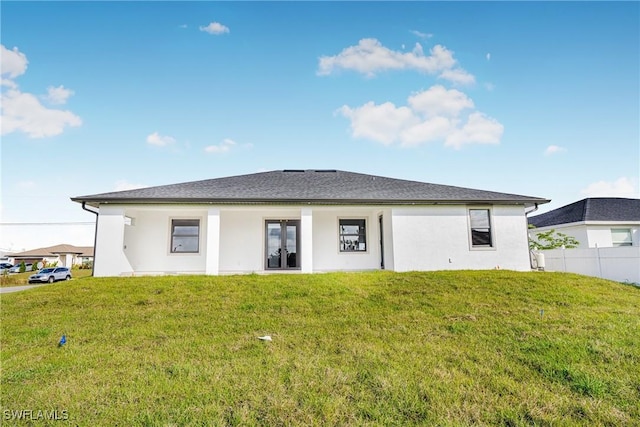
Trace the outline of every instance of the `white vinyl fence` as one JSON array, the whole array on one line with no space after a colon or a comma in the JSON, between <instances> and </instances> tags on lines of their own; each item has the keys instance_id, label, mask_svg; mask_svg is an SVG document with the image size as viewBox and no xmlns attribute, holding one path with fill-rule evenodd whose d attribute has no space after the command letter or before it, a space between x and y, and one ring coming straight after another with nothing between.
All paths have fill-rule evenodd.
<instances>
[{"instance_id":1,"label":"white vinyl fence","mask_svg":"<svg viewBox=\"0 0 640 427\"><path fill-rule=\"evenodd\" d=\"M615 247L580 249L559 249L540 251L544 255L546 271L569 272L602 278L616 281L640 284L640 245L631 247Z\"/></svg>"}]
</instances>

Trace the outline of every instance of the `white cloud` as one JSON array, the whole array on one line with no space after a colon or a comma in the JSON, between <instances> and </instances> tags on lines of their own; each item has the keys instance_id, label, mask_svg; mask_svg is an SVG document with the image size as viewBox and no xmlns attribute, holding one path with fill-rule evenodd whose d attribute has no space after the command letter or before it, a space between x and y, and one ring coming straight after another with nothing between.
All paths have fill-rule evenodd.
<instances>
[{"instance_id":1,"label":"white cloud","mask_svg":"<svg viewBox=\"0 0 640 427\"><path fill-rule=\"evenodd\" d=\"M167 146L172 144L176 141L173 137L169 136L163 136L158 133L159 132L155 132L147 136L146 141L148 144L156 146L161 147Z\"/></svg>"},{"instance_id":2,"label":"white cloud","mask_svg":"<svg viewBox=\"0 0 640 427\"><path fill-rule=\"evenodd\" d=\"M372 78L378 71L411 69L430 74L437 74L441 78L448 80L454 83L467 84L476 81L473 76L461 68L456 66L457 62L453 56L453 52L441 45L437 45L430 49L429 55L425 55L422 46L417 42L412 52L393 51L383 46L377 39L370 38L360 40L357 46L351 46L344 49L336 56L323 56L319 58L318 75L328 75L339 69L353 70Z\"/></svg>"},{"instance_id":3,"label":"white cloud","mask_svg":"<svg viewBox=\"0 0 640 427\"><path fill-rule=\"evenodd\" d=\"M82 119L70 111L45 108L34 95L27 93L23 93L16 89L10 89L1 94L2 122L2 127L1 134L4 135L19 131L25 133L32 138L38 138L54 136L62 133L66 126L76 127L82 125Z\"/></svg>"},{"instance_id":4,"label":"white cloud","mask_svg":"<svg viewBox=\"0 0 640 427\"><path fill-rule=\"evenodd\" d=\"M430 117L439 115L452 116L457 116L464 109L474 108L474 102L463 93L455 89L449 90L440 85L435 85L425 91L416 94L409 97L408 102L412 109L417 112L422 113Z\"/></svg>"},{"instance_id":5,"label":"white cloud","mask_svg":"<svg viewBox=\"0 0 640 427\"><path fill-rule=\"evenodd\" d=\"M600 181L589 184L586 188L581 191L581 194L587 197L613 197L636 198L640 198L640 194L633 181L626 177L621 177L614 182Z\"/></svg>"},{"instance_id":6,"label":"white cloud","mask_svg":"<svg viewBox=\"0 0 640 427\"><path fill-rule=\"evenodd\" d=\"M416 36L423 39L428 39L434 36L433 35L433 34L428 33L424 33L416 30L412 30L411 33Z\"/></svg>"},{"instance_id":7,"label":"white cloud","mask_svg":"<svg viewBox=\"0 0 640 427\"><path fill-rule=\"evenodd\" d=\"M183 24L178 27L184 29L188 28L188 25L187 24Z\"/></svg>"},{"instance_id":8,"label":"white cloud","mask_svg":"<svg viewBox=\"0 0 640 427\"><path fill-rule=\"evenodd\" d=\"M463 85L467 85L475 83L475 77L471 74L464 70L460 68L452 69L445 70L437 77L443 79L448 80L453 83Z\"/></svg>"},{"instance_id":9,"label":"white cloud","mask_svg":"<svg viewBox=\"0 0 640 427\"><path fill-rule=\"evenodd\" d=\"M67 99L74 94L74 91L65 88L62 85L58 87L54 87L50 86L47 90L49 90L45 98L49 103L58 105L66 103Z\"/></svg>"},{"instance_id":10,"label":"white cloud","mask_svg":"<svg viewBox=\"0 0 640 427\"><path fill-rule=\"evenodd\" d=\"M216 22L212 22L205 26L201 26L199 27L200 31L206 32L210 34L217 35L223 34L225 33L229 33L230 31L228 27L220 23Z\"/></svg>"},{"instance_id":11,"label":"white cloud","mask_svg":"<svg viewBox=\"0 0 640 427\"><path fill-rule=\"evenodd\" d=\"M4 45L0 45L0 72L3 77L13 79L25 73L27 67L28 61L25 55L19 51L17 47L15 47L11 50L7 49Z\"/></svg>"},{"instance_id":12,"label":"white cloud","mask_svg":"<svg viewBox=\"0 0 640 427\"><path fill-rule=\"evenodd\" d=\"M407 147L435 141L443 141L445 145L458 149L467 144L498 144L505 128L498 121L474 109L474 103L466 94L454 89L447 89L440 85L435 85L427 90L413 94L408 98L406 106L397 106L389 101L378 105L371 101L359 107L342 106L335 112L349 119L351 134L354 138L369 139L387 145L397 144Z\"/></svg>"},{"instance_id":13,"label":"white cloud","mask_svg":"<svg viewBox=\"0 0 640 427\"><path fill-rule=\"evenodd\" d=\"M504 130L504 126L496 120L480 112L475 112L470 114L467 121L463 127L455 130L446 137L445 146L451 146L459 150L464 144L499 144Z\"/></svg>"},{"instance_id":14,"label":"white cloud","mask_svg":"<svg viewBox=\"0 0 640 427\"><path fill-rule=\"evenodd\" d=\"M558 153L567 151L566 148L555 145L550 145L545 149L544 154L547 156L552 155Z\"/></svg>"},{"instance_id":15,"label":"white cloud","mask_svg":"<svg viewBox=\"0 0 640 427\"><path fill-rule=\"evenodd\" d=\"M490 61L491 57L491 54L489 53L487 53L486 56L487 61Z\"/></svg>"},{"instance_id":16,"label":"white cloud","mask_svg":"<svg viewBox=\"0 0 640 427\"><path fill-rule=\"evenodd\" d=\"M118 180L115 184L113 192L114 191L124 191L128 190L144 188L148 187L148 185L136 183L131 183L125 180Z\"/></svg>"},{"instance_id":17,"label":"white cloud","mask_svg":"<svg viewBox=\"0 0 640 427\"><path fill-rule=\"evenodd\" d=\"M1 118L2 128L0 134L5 135L15 132L22 132L33 138L38 138L54 136L62 133L67 126L74 127L82 125L82 119L70 111L66 110L51 109L43 106L35 95L28 93L20 92L17 83L13 80L26 72L28 61L25 55L16 48L9 50L4 45L0 45L0 62L2 79L1 83L2 91L0 98ZM63 103L74 92L61 86L57 88L49 87L48 94L42 97L55 104Z\"/></svg>"},{"instance_id":18,"label":"white cloud","mask_svg":"<svg viewBox=\"0 0 640 427\"><path fill-rule=\"evenodd\" d=\"M211 145L204 148L205 152L210 153L224 153L230 151L232 147L236 145L236 142L230 139L226 138L220 144L216 145Z\"/></svg>"},{"instance_id":19,"label":"white cloud","mask_svg":"<svg viewBox=\"0 0 640 427\"><path fill-rule=\"evenodd\" d=\"M345 105L337 111L351 120L352 137L371 139L389 145L398 140L402 131L418 124L419 120L408 107L401 107L397 108L393 103L387 102L380 105L376 105L371 101L360 107L352 108Z\"/></svg>"}]
</instances>

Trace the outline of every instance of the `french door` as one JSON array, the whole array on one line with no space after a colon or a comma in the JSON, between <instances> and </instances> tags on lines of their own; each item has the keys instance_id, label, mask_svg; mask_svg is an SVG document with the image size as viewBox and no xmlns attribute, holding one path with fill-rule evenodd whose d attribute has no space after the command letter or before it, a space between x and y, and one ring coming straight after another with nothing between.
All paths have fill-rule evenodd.
<instances>
[{"instance_id":1,"label":"french door","mask_svg":"<svg viewBox=\"0 0 640 427\"><path fill-rule=\"evenodd\" d=\"M299 244L300 220L267 220L265 228L266 236L265 243L266 241L266 259L265 261L266 269L300 269L300 249Z\"/></svg>"}]
</instances>

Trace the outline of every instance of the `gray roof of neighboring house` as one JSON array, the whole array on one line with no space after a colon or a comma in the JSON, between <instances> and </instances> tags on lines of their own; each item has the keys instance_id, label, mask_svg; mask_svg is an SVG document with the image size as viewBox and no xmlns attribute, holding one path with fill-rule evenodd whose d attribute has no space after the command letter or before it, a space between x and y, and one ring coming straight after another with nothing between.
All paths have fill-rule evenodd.
<instances>
[{"instance_id":1,"label":"gray roof of neighboring house","mask_svg":"<svg viewBox=\"0 0 640 427\"><path fill-rule=\"evenodd\" d=\"M609 221L613 222L636 221L640 221L640 199L616 198L587 198L577 202L564 206L546 213L535 216L529 217L529 223L537 227L544 227L563 224L591 221Z\"/></svg>"},{"instance_id":2,"label":"gray roof of neighboring house","mask_svg":"<svg viewBox=\"0 0 640 427\"><path fill-rule=\"evenodd\" d=\"M74 197L73 201L86 203L93 206L98 206L102 203L138 204L143 203L218 203L222 204L255 203L324 204L398 204L452 202L462 203L477 202L533 205L550 202L541 198L405 180L334 170L284 170L250 174L116 192Z\"/></svg>"},{"instance_id":3,"label":"gray roof of neighboring house","mask_svg":"<svg viewBox=\"0 0 640 427\"><path fill-rule=\"evenodd\" d=\"M50 247L40 248L22 252L10 254L6 255L6 256L14 258L39 258L52 257L61 254L73 254L86 257L94 257L94 247L79 247L67 244L61 244Z\"/></svg>"}]
</instances>

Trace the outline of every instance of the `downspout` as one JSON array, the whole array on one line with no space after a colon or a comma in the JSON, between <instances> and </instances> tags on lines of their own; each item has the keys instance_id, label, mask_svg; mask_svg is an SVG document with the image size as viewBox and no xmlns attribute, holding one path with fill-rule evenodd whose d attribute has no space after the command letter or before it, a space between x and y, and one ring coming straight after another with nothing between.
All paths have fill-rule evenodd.
<instances>
[{"instance_id":1,"label":"downspout","mask_svg":"<svg viewBox=\"0 0 640 427\"><path fill-rule=\"evenodd\" d=\"M96 215L95 229L94 236L94 253L92 265L92 270L91 274L92 278L94 276L96 257L97 238L99 213L95 211L91 210L86 207L86 203L84 200L82 203L82 209L86 211Z\"/></svg>"},{"instance_id":2,"label":"downspout","mask_svg":"<svg viewBox=\"0 0 640 427\"><path fill-rule=\"evenodd\" d=\"M536 212L539 208L538 203L535 203L533 209L529 211L525 211L525 220L529 214ZM533 260L531 250L529 250L530 266L532 270L534 269ZM527 219L526 223L527 230L526 228L527 238L529 242L529 235L528 220Z\"/></svg>"}]
</instances>

